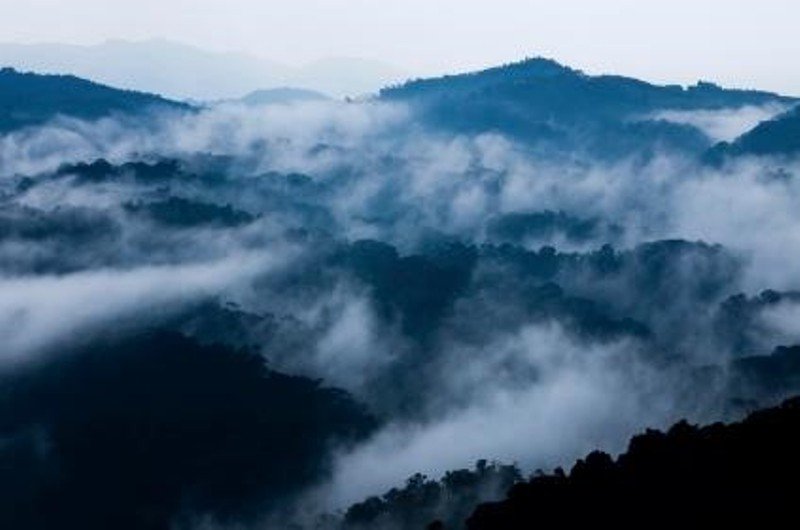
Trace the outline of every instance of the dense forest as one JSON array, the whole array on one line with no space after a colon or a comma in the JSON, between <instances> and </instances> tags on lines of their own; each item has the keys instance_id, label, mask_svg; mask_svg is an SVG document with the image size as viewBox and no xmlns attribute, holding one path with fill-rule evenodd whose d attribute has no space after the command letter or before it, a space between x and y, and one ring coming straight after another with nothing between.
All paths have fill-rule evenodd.
<instances>
[{"instance_id":1,"label":"dense forest","mask_svg":"<svg viewBox=\"0 0 800 530\"><path fill-rule=\"evenodd\" d=\"M72 76L42 75L18 72L11 68L3 68L0 72L0 132L5 133L27 126L43 124L57 116L87 119L98 119L112 114L125 115L133 115L145 112L162 112L166 110L187 111L191 107L153 95L115 89Z\"/></svg>"},{"instance_id":2,"label":"dense forest","mask_svg":"<svg viewBox=\"0 0 800 530\"><path fill-rule=\"evenodd\" d=\"M559 468L552 474L543 473L513 487L504 501L480 506L469 519L466 527L470 530L490 529L495 530L529 528L540 525L576 528L597 525L639 529L644 524L666 528L681 527L714 527L747 524L763 527L780 527L793 518L795 507L796 477L800 467L796 452L800 434L800 401L793 399L775 408L754 413L741 422L728 425L716 424L700 428L682 421L665 432L651 430L632 439L627 451L615 459L603 452L594 452L576 463L568 474Z\"/></svg>"},{"instance_id":3,"label":"dense forest","mask_svg":"<svg viewBox=\"0 0 800 530\"><path fill-rule=\"evenodd\" d=\"M800 393L800 279L794 263L799 231L797 99L765 92L727 89L715 85L661 86L618 76L592 76L545 59L531 59L481 72L408 82L359 101L338 101L289 91L192 106L66 76L48 76L4 70L0 73L0 526L12 528L238 530L251 528L316 530L515 529L538 525L663 524L758 522L786 513L791 500L798 403L786 400Z\"/></svg>"}]
</instances>

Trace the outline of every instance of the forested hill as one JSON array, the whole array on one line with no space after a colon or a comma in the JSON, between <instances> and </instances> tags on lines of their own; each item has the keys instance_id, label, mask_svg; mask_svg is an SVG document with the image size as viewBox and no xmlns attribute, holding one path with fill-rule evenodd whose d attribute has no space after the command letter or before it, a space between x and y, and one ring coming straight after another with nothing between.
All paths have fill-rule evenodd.
<instances>
[{"instance_id":1,"label":"forested hill","mask_svg":"<svg viewBox=\"0 0 800 530\"><path fill-rule=\"evenodd\" d=\"M545 142L567 151L581 144L594 154L627 154L638 149L661 145L679 148L702 148L703 143L694 127L654 119L653 114L660 110L719 110L771 104L790 104L794 99L767 92L726 89L711 83L702 82L687 88L677 85L660 86L631 78L613 75L592 76L547 59L535 58L474 73L419 80L383 90L380 94L382 100L409 102L417 106L423 119L430 125L454 129L464 133L499 132L529 141Z\"/></svg>"},{"instance_id":2,"label":"forested hill","mask_svg":"<svg viewBox=\"0 0 800 530\"><path fill-rule=\"evenodd\" d=\"M693 110L737 107L775 102L790 103L796 99L764 91L728 89L703 81L687 88L679 85L656 85L633 78L616 75L590 75L548 59L534 58L473 73L416 80L380 91L383 99L426 99L433 103L435 98L467 98L486 105L490 99L496 99L498 105L512 101L537 114L584 116L588 113L610 117L618 117L622 114L642 113L665 108Z\"/></svg>"},{"instance_id":3,"label":"forested hill","mask_svg":"<svg viewBox=\"0 0 800 530\"><path fill-rule=\"evenodd\" d=\"M151 110L189 110L188 105L171 101L156 95L117 89L72 76L64 75L43 75L19 72L11 68L2 68L0 72L0 133L26 126L42 124L58 116L66 116L84 119L95 119L114 114L136 114Z\"/></svg>"}]
</instances>

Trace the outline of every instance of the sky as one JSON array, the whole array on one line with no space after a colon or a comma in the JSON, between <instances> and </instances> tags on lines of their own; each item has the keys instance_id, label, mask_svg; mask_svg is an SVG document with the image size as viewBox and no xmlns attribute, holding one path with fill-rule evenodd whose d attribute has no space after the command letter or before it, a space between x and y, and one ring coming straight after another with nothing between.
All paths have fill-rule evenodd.
<instances>
[{"instance_id":1,"label":"sky","mask_svg":"<svg viewBox=\"0 0 800 530\"><path fill-rule=\"evenodd\" d=\"M487 0L1 0L0 42L47 42L91 44L110 39L140 40L166 38L211 50L241 51L295 65L331 56L360 57L383 60L416 76L471 70L532 56L546 56L591 73L619 73L657 82L691 83L701 78L736 87L762 88L800 95L800 70L796 66L800 51L797 23L800 18L800 3L795 0Z\"/></svg>"}]
</instances>

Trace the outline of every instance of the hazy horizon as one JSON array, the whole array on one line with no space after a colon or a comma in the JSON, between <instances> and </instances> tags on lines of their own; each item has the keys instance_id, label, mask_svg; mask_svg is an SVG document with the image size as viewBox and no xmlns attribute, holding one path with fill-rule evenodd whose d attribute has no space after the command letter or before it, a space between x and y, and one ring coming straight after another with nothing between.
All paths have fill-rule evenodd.
<instances>
[{"instance_id":1,"label":"hazy horizon","mask_svg":"<svg viewBox=\"0 0 800 530\"><path fill-rule=\"evenodd\" d=\"M800 15L800 5L786 0L715 2L635 2L631 0L613 0L601 3L570 0L555 5L541 1L457 2L367 2L363 0L300 0L292 3L264 4L247 0L186 2L126 1L110 3L97 0L32 0L14 8L14 16L0 21L0 42L24 44L39 43L94 45L110 40L142 41L162 38L210 51L242 53L296 67L331 57L361 58L384 63L415 78L476 70L533 56L544 56L591 74L614 73L658 83L692 84L703 78L726 86L770 90L788 94L800 94L800 74L788 66L800 50L800 43L794 36L793 23Z\"/></svg>"}]
</instances>

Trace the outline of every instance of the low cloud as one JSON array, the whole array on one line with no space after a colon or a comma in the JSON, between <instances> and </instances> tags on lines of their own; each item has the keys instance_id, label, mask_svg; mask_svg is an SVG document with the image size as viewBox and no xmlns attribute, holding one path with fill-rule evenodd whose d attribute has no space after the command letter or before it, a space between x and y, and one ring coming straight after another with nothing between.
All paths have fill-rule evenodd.
<instances>
[{"instance_id":1,"label":"low cloud","mask_svg":"<svg viewBox=\"0 0 800 530\"><path fill-rule=\"evenodd\" d=\"M768 120L788 110L789 106L778 104L772 104L763 106L747 106L736 109L702 110L665 110L652 115L652 119L662 120L674 123L689 125L697 128L703 132L714 142L731 141L753 128L761 122Z\"/></svg>"},{"instance_id":2,"label":"low cloud","mask_svg":"<svg viewBox=\"0 0 800 530\"><path fill-rule=\"evenodd\" d=\"M214 263L175 266L145 267L128 270L97 270L59 276L35 276L0 279L0 332L4 338L3 362L25 361L28 355L46 347L81 337L84 333L96 331L102 326L126 318L141 318L149 312L168 310L200 298L214 296L278 264L264 254L237 257Z\"/></svg>"},{"instance_id":3,"label":"low cloud","mask_svg":"<svg viewBox=\"0 0 800 530\"><path fill-rule=\"evenodd\" d=\"M472 395L465 405L424 422L391 424L367 443L339 456L334 477L329 487L331 508L340 508L376 492L387 490L418 471L437 477L449 470L466 467L483 458L516 463L526 470L564 465L598 446L615 452L623 449L628 434L647 425L661 425L671 420L674 413L666 393L655 399L659 390L654 374L632 356L628 345L621 343L599 347L578 343L557 326L527 326L511 336L504 336L467 359L467 355L457 356L451 368L454 386L436 389L444 396L466 392ZM502 366L512 360L538 372L538 377L519 388L513 388L500 373Z\"/></svg>"},{"instance_id":4,"label":"low cloud","mask_svg":"<svg viewBox=\"0 0 800 530\"><path fill-rule=\"evenodd\" d=\"M364 445L338 450L333 478L314 492L334 509L397 485L417 471L435 475L486 458L518 463L527 471L563 464L595 447L619 451L629 435L645 426L662 426L683 414L712 419L680 400L683 389L661 365L679 359L687 369L728 362L731 354L712 326L720 305L728 296L767 289L800 290L793 249L800 248L798 163L744 160L720 169L706 167L687 155L657 152L650 158L615 161L551 158L497 133L461 135L419 129L411 108L379 103L324 102L254 109L225 105L183 116L160 116L141 123L112 118L89 123L65 119L0 138L2 204L24 212L0 227L0 263L7 264L0 286L0 324L6 362L18 361L115 321L134 320L211 297L238 304L234 309L269 328L257 345L276 369L312 376L350 391L383 416L384 428ZM506 215L543 213L600 226L578 242L552 230L512 247L493 241L489 223ZM656 118L696 126L714 140L729 139L782 109L770 108L691 112L663 111ZM148 180L135 173L80 180L80 168L55 177L52 172L65 163L91 162L98 157L117 163L177 158L176 173ZM53 212L90 211L109 222L102 239L65 244L64 233L49 233ZM765 311L763 319L783 342L800 341L793 305ZM168 224L140 213L170 197L181 197L184 215L192 222ZM243 220L228 226L206 219L209 204ZM362 256L350 243L367 237L385 245ZM688 240L685 245L642 245L668 239ZM424 326L427 334L408 332L408 320ZM66 272L49 269L55 260L71 266ZM448 254L452 242L462 243L461 253ZM558 251L539 251L543 245L556 245Z\"/></svg>"}]
</instances>

